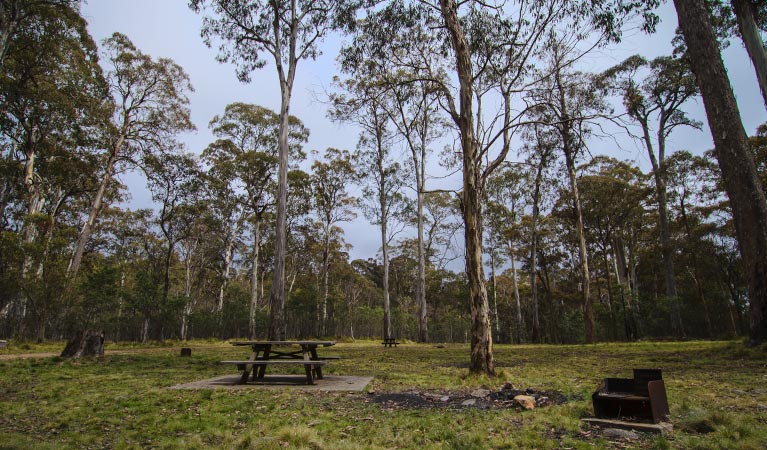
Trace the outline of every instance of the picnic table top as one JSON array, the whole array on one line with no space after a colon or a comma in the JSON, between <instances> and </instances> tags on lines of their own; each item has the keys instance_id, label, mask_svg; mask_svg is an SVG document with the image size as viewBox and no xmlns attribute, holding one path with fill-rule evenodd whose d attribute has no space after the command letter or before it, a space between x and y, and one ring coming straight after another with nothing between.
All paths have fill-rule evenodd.
<instances>
[{"instance_id":1,"label":"picnic table top","mask_svg":"<svg viewBox=\"0 0 767 450\"><path fill-rule=\"evenodd\" d=\"M304 341L230 341L231 345L236 346L270 345L289 345L312 346L322 346L326 347L335 345L337 343L334 341L310 341L306 340Z\"/></svg>"}]
</instances>

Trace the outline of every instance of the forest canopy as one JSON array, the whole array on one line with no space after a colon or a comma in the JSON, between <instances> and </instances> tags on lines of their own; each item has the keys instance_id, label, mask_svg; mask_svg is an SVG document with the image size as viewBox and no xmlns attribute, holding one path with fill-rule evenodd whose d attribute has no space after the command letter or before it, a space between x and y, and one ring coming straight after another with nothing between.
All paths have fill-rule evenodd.
<instances>
[{"instance_id":1,"label":"forest canopy","mask_svg":"<svg viewBox=\"0 0 767 450\"><path fill-rule=\"evenodd\" d=\"M473 342L472 369L492 373L492 343L564 343L669 338L758 337L753 269L746 265L740 244L745 222L724 152L668 139L677 129L701 130L705 126L687 113L690 102L712 96L693 58L694 44L678 45L675 53L653 59L637 54L604 71L590 72L583 55L616 44L627 20L652 30L657 22L653 1L638 9L634 2L511 2L501 7L482 2L292 2L304 22L284 22L284 29L270 30L266 16L290 17L287 2L192 1L189 6L203 17L202 37L234 65L243 82L257 69L279 72L282 109L235 101L207 121L214 139L203 148L187 148L178 136L196 127L191 120L193 84L184 68L171 59L146 54L123 33L95 43L76 0L13 1L0 17L0 336L26 340L61 339L87 327L101 329L113 340L267 337L388 337L436 342ZM333 84L323 98L331 121L360 130L356 148L307 149L311 129L289 110L294 75L322 52L325 36L344 34ZM593 150L608 125L623 130L650 161L650 168ZM343 225L360 217L368 221L379 252L351 261ZM747 139L748 163L758 178L762 202L767 184L767 123ZM708 1L707 18L716 25L720 47L745 35L738 27L738 11ZM126 173L141 174L154 203L144 210L127 207ZM461 188L446 190L433 185L429 173L436 167L459 174ZM262 40L243 48L248 36L248 20L262 32ZM752 5L757 29L764 33L764 10Z\"/></svg>"}]
</instances>

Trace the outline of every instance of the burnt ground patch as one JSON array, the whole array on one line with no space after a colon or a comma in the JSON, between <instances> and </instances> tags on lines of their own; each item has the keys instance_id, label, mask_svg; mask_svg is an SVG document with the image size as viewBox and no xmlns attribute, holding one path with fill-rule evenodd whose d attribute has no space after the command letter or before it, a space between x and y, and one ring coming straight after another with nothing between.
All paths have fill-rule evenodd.
<instances>
[{"instance_id":1,"label":"burnt ground patch","mask_svg":"<svg viewBox=\"0 0 767 450\"><path fill-rule=\"evenodd\" d=\"M510 383L506 383L501 389L496 391L480 388L472 391L426 390L413 390L402 392L371 392L367 400L379 404L384 409L392 410L405 409L436 408L445 408L460 409L464 408L487 409L495 408L524 410L526 408L514 398L521 395L532 397L536 408L562 404L572 400L582 400L581 396L570 397L558 391L544 391L531 388L523 389L517 389Z\"/></svg>"}]
</instances>

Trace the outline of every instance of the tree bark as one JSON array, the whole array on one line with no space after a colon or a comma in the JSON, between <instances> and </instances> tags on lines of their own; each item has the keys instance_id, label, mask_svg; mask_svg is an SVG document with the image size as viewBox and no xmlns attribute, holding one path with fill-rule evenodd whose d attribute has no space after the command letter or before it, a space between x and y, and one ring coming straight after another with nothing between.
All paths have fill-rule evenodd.
<instances>
[{"instance_id":1,"label":"tree bark","mask_svg":"<svg viewBox=\"0 0 767 450\"><path fill-rule=\"evenodd\" d=\"M387 221L382 214L381 230L383 265L383 273L382 277L384 317L383 330L384 339L392 339L391 318L391 311L389 285L389 257L387 233ZM380 205L382 211L386 211L386 205L385 192L382 190L380 194Z\"/></svg>"},{"instance_id":2,"label":"tree bark","mask_svg":"<svg viewBox=\"0 0 767 450\"><path fill-rule=\"evenodd\" d=\"M114 168L118 158L119 153L125 140L125 134L123 131L114 144L107 161L107 164L98 189L90 207L89 215L79 234L74 252L69 264L67 271L67 277L72 278L76 277L80 266L85 247L90 236L93 227L101 210L104 194L111 181L114 174ZM128 127L123 127L124 130Z\"/></svg>"},{"instance_id":3,"label":"tree bark","mask_svg":"<svg viewBox=\"0 0 767 450\"><path fill-rule=\"evenodd\" d=\"M687 45L692 68L697 78L715 145L715 151L733 213L733 217L744 268L747 277L750 308L750 323L749 344L757 345L767 340L767 201L759 179L739 111L709 18L704 0L674 0L681 28Z\"/></svg>"},{"instance_id":4,"label":"tree bark","mask_svg":"<svg viewBox=\"0 0 767 450\"><path fill-rule=\"evenodd\" d=\"M494 248L490 251L492 290L493 314L495 325L495 331L497 336L500 336L500 320L498 312L497 291L497 282L495 249ZM511 342L511 336L510 339Z\"/></svg>"},{"instance_id":5,"label":"tree bark","mask_svg":"<svg viewBox=\"0 0 767 450\"><path fill-rule=\"evenodd\" d=\"M104 355L104 347L103 349L105 335L103 331L89 330L78 332L76 336L68 342L65 348L59 356L63 358L73 358L78 359L82 357L100 357Z\"/></svg>"},{"instance_id":6,"label":"tree bark","mask_svg":"<svg viewBox=\"0 0 767 450\"><path fill-rule=\"evenodd\" d=\"M331 226L328 218L327 226L325 232L322 258L323 256L323 295L320 310L320 314L317 333L320 336L325 335L327 323L327 306L329 295L329 282L330 260L330 238Z\"/></svg>"},{"instance_id":7,"label":"tree bark","mask_svg":"<svg viewBox=\"0 0 767 450\"><path fill-rule=\"evenodd\" d=\"M260 251L260 218L257 212L254 224L253 241L254 246L252 259L251 282L249 321L249 335L250 339L256 339L256 313L258 306L259 293L258 288L259 255Z\"/></svg>"},{"instance_id":8,"label":"tree bark","mask_svg":"<svg viewBox=\"0 0 767 450\"><path fill-rule=\"evenodd\" d=\"M417 203L418 247L418 258L416 284L416 301L418 305L419 317L419 342L428 342L428 330L427 307L425 291L425 271L426 261L424 243L424 222L423 201L424 191L424 161L423 154L420 159L421 169L418 175L421 179L418 183L419 187Z\"/></svg>"},{"instance_id":9,"label":"tree bark","mask_svg":"<svg viewBox=\"0 0 767 450\"><path fill-rule=\"evenodd\" d=\"M612 242L613 260L615 267L616 276L620 293L621 302L624 310L624 328L627 341L635 341L638 337L636 321L633 303L633 297L628 266L623 245L622 239L618 238L614 238Z\"/></svg>"},{"instance_id":10,"label":"tree bark","mask_svg":"<svg viewBox=\"0 0 767 450\"><path fill-rule=\"evenodd\" d=\"M460 132L463 174L462 211L465 227L466 265L472 321L471 328L471 353L470 372L495 376L495 369L492 348L492 338L488 300L482 261L482 178L479 168L481 163L478 153L478 144L474 136L473 115L473 76L470 49L457 15L457 6L453 0L440 0L440 6L442 15L454 50L459 84L459 94L460 112L453 115Z\"/></svg>"},{"instance_id":11,"label":"tree bark","mask_svg":"<svg viewBox=\"0 0 767 450\"><path fill-rule=\"evenodd\" d=\"M222 272L223 278L219 290L217 301L216 312L220 315L223 313L224 305L225 292L228 285L234 253L235 241L234 235L235 236L239 229L239 225L236 225L232 231L225 248L223 274Z\"/></svg>"},{"instance_id":12,"label":"tree bark","mask_svg":"<svg viewBox=\"0 0 767 450\"><path fill-rule=\"evenodd\" d=\"M284 340L285 334L285 279L286 235L288 155L289 151L288 142L289 108L292 86L292 80L281 79L281 104L279 129L278 182L277 205L275 229L275 253L273 278L270 293L270 302L271 318L268 339L273 340Z\"/></svg>"},{"instance_id":13,"label":"tree bark","mask_svg":"<svg viewBox=\"0 0 767 450\"><path fill-rule=\"evenodd\" d=\"M184 293L185 301L182 313L182 319L180 335L181 340L188 340L188 330L189 320L193 306L191 295L192 287L192 255L196 246L195 242L185 259L185 282ZM124 272L120 282L122 286L124 279Z\"/></svg>"},{"instance_id":14,"label":"tree bark","mask_svg":"<svg viewBox=\"0 0 767 450\"><path fill-rule=\"evenodd\" d=\"M531 221L530 274L531 300L533 312L532 335L532 341L535 343L541 343L541 333L539 315L539 301L537 289L537 267L538 221L540 213L539 202L540 204L541 187L545 157L542 153L540 163L537 169L536 173L533 196L533 208Z\"/></svg>"},{"instance_id":15,"label":"tree bark","mask_svg":"<svg viewBox=\"0 0 767 450\"><path fill-rule=\"evenodd\" d=\"M755 11L756 3L748 0L731 0L742 39L753 65L755 70L765 106L767 109L767 50L765 47L756 24Z\"/></svg>"},{"instance_id":16,"label":"tree bark","mask_svg":"<svg viewBox=\"0 0 767 450\"><path fill-rule=\"evenodd\" d=\"M524 326L521 308L521 299L519 291L516 264L516 255L514 250L513 243L509 239L508 246L512 272L512 278L513 292L516 305L516 315L518 338L518 343L524 343Z\"/></svg>"}]
</instances>

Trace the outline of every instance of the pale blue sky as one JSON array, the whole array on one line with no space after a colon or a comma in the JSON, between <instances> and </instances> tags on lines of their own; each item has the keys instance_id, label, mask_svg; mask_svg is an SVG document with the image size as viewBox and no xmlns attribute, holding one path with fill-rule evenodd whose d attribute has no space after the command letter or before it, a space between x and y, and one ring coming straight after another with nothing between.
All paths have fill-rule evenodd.
<instances>
[{"instance_id":1,"label":"pale blue sky","mask_svg":"<svg viewBox=\"0 0 767 450\"><path fill-rule=\"evenodd\" d=\"M237 101L257 104L279 111L279 89L272 64L253 74L251 84L242 84L236 79L234 67L215 62L216 50L207 48L200 37L201 18L188 9L186 0L87 0L82 12L89 24L89 31L98 42L117 31L126 34L140 50L154 57L170 57L189 73L195 91L190 95L192 119L198 130L181 137L191 152L198 153L214 139L206 125L214 115L222 113L227 104ZM324 41L323 54L315 61L302 61L298 71L290 112L301 119L312 133L305 150L323 150L328 147L353 149L357 141L357 129L336 124L326 119L326 107L317 100L336 72L335 59L342 38L333 35ZM671 53L670 39L678 22L672 4L665 4L660 11L662 22L657 35L649 36L637 31L627 33L620 45L601 50L587 59L583 70L595 71L609 67L636 53L649 58ZM757 126L767 121L767 115L759 93L754 72L740 43L736 39L723 56L739 103L746 131L751 135ZM353 259L373 257L380 245L374 229L361 216L356 222L345 225L346 240L355 247L350 254ZM644 149L638 144L618 135L621 148L616 151L614 141L594 142L590 145L595 153L607 153L617 158L635 161L646 171L648 164ZM703 132L681 129L672 135L668 145L669 151L688 149L697 153L713 147L710 133L706 127ZM127 175L122 180L129 185L133 199L129 204L133 207L147 207L150 202L143 178ZM688 103L686 109L693 117L706 123L702 104L699 100Z\"/></svg>"}]
</instances>

